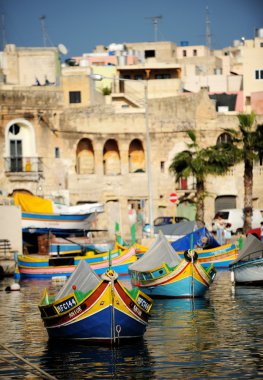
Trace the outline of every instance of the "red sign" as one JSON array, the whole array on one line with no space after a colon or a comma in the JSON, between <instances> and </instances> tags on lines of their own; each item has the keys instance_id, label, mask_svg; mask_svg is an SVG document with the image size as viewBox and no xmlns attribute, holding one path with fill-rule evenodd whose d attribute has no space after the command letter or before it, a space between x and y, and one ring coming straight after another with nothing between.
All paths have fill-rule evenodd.
<instances>
[{"instance_id":1,"label":"red sign","mask_svg":"<svg viewBox=\"0 0 263 380\"><path fill-rule=\"evenodd\" d=\"M171 193L169 198L172 203L175 203L178 199L178 195L175 193Z\"/></svg>"}]
</instances>

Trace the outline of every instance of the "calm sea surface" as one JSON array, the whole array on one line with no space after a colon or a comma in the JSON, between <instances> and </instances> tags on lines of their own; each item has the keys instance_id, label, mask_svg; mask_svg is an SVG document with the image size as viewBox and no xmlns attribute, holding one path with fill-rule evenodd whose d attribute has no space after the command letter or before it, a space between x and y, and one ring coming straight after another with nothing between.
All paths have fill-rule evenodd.
<instances>
[{"instance_id":1,"label":"calm sea surface","mask_svg":"<svg viewBox=\"0 0 263 380\"><path fill-rule=\"evenodd\" d=\"M93 346L74 344L50 344L37 307L44 286L55 290L59 285L47 280L40 281L30 280L21 282L21 291L5 292L6 287L14 281L11 277L0 281L0 379L39 379L44 377L15 358L14 353L20 355L34 365L58 379L223 379L263 379L263 287L240 287L232 288L229 271L219 271L214 283L204 299L194 300L155 300L148 328L143 339L139 342L114 348L102 346ZM130 288L129 281L126 277L123 282ZM17 367L16 364L22 365L27 371ZM12 350L11 354L2 345Z\"/></svg>"}]
</instances>

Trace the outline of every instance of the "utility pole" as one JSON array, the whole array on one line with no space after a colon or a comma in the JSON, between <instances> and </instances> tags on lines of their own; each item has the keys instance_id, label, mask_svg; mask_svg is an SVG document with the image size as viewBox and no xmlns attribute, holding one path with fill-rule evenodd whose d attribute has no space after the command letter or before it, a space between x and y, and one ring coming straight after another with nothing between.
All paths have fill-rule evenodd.
<instances>
[{"instance_id":1,"label":"utility pole","mask_svg":"<svg viewBox=\"0 0 263 380\"><path fill-rule=\"evenodd\" d=\"M158 39L158 23L162 18L162 16L155 16L151 17L145 17L145 19L151 19L152 22L154 27L154 41L157 41Z\"/></svg>"}]
</instances>

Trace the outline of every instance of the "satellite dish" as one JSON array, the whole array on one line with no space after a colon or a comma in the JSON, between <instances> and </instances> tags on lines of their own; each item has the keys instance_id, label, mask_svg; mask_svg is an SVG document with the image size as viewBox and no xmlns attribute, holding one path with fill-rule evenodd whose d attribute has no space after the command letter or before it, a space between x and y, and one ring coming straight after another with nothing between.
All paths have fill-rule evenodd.
<instances>
[{"instance_id":1,"label":"satellite dish","mask_svg":"<svg viewBox=\"0 0 263 380\"><path fill-rule=\"evenodd\" d=\"M68 52L67 48L62 44L59 44L58 47L59 52L64 55L66 55Z\"/></svg>"}]
</instances>

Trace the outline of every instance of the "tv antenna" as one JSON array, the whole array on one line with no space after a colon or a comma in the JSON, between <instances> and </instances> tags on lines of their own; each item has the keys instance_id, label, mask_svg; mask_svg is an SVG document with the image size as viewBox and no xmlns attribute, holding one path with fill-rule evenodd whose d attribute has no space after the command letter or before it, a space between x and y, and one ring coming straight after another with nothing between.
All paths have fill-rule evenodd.
<instances>
[{"instance_id":1,"label":"tv antenna","mask_svg":"<svg viewBox=\"0 0 263 380\"><path fill-rule=\"evenodd\" d=\"M43 46L46 47L48 46L48 42L50 42L50 41L46 28L45 23L46 17L47 16L43 15L40 17L39 18L41 26L42 35L43 41ZM52 46L52 43L51 44Z\"/></svg>"},{"instance_id":2,"label":"tv antenna","mask_svg":"<svg viewBox=\"0 0 263 380\"><path fill-rule=\"evenodd\" d=\"M146 19L150 19L152 21L154 28L154 41L157 41L158 39L158 24L159 22L162 18L161 14L160 16L146 17L144 18Z\"/></svg>"},{"instance_id":3,"label":"tv antenna","mask_svg":"<svg viewBox=\"0 0 263 380\"><path fill-rule=\"evenodd\" d=\"M2 50L4 50L6 43L5 28L5 16L3 13L1 16L1 36L2 42L1 40L2 44Z\"/></svg>"},{"instance_id":4,"label":"tv antenna","mask_svg":"<svg viewBox=\"0 0 263 380\"><path fill-rule=\"evenodd\" d=\"M212 41L211 26L211 22L210 22L208 6L206 8L206 34L205 32L206 40L206 46L208 47L209 51L211 51Z\"/></svg>"}]
</instances>

